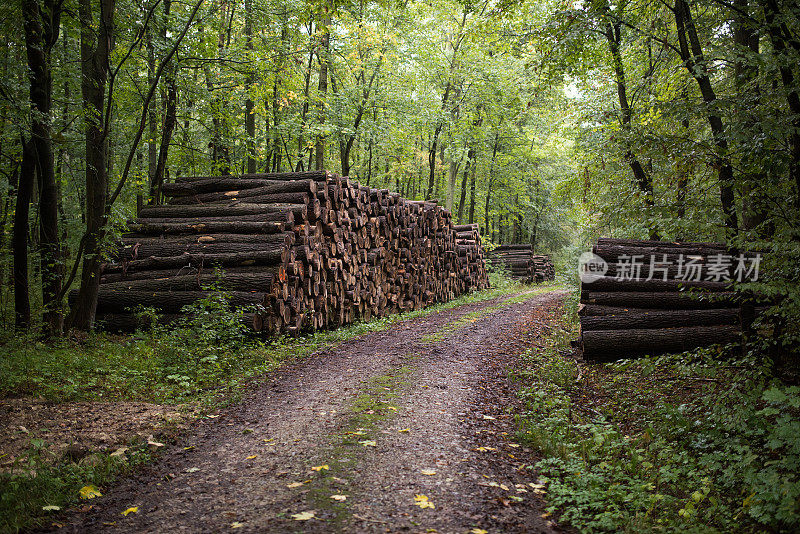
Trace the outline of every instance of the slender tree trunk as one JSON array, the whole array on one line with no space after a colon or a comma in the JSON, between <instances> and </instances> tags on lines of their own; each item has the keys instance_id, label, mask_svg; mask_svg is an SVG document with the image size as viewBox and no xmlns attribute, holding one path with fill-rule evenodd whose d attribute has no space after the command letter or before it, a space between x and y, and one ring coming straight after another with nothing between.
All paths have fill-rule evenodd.
<instances>
[{"instance_id":1,"label":"slender tree trunk","mask_svg":"<svg viewBox=\"0 0 800 534\"><path fill-rule=\"evenodd\" d=\"M250 93L255 82L255 72L253 68L247 73L246 85L247 95L245 103L245 126L247 146L247 173L252 174L256 172L257 168L255 137L255 123L254 102ZM245 45L247 50L250 55L249 60L254 62L253 52L254 48L253 41L253 25L252 0L245 0L245 20L244 31L246 40Z\"/></svg>"},{"instance_id":2,"label":"slender tree trunk","mask_svg":"<svg viewBox=\"0 0 800 534\"><path fill-rule=\"evenodd\" d=\"M621 21L612 21L606 4L603 10L606 18L604 32L612 59L621 114L621 121L623 132L628 136L631 130L632 112L627 94L627 83L621 51L622 36L621 31ZM626 147L624 156L632 171L636 182L644 197L645 206L651 207L654 205L652 177L647 173L639 160L633 153L631 149ZM657 230L651 226L650 231L651 239L658 239Z\"/></svg>"},{"instance_id":3,"label":"slender tree trunk","mask_svg":"<svg viewBox=\"0 0 800 534\"><path fill-rule=\"evenodd\" d=\"M164 115L164 121L156 168L150 188L150 204L160 204L162 195L162 187L165 179L167 164L168 153L171 140L177 121L177 65L173 65L170 72L165 81L167 91L166 98L166 107Z\"/></svg>"},{"instance_id":4,"label":"slender tree trunk","mask_svg":"<svg viewBox=\"0 0 800 534\"><path fill-rule=\"evenodd\" d=\"M70 326L87 331L93 327L96 309L100 274L100 244L104 236L104 228L106 221L106 203L108 199L107 146L104 129L104 115L105 93L110 54L113 44L113 21L115 0L99 0L99 19L95 27L92 0L80 0L79 9L81 33L82 96L85 110L86 154L86 225L85 250L80 288L70 316Z\"/></svg>"},{"instance_id":5,"label":"slender tree trunk","mask_svg":"<svg viewBox=\"0 0 800 534\"><path fill-rule=\"evenodd\" d=\"M475 216L476 192L476 181L477 167L477 159L472 165L472 169L470 181L470 204L468 224L474 224Z\"/></svg>"},{"instance_id":6,"label":"slender tree trunk","mask_svg":"<svg viewBox=\"0 0 800 534\"><path fill-rule=\"evenodd\" d=\"M158 113L155 103L151 101L148 106L148 180L149 184L154 183L158 158L158 151L156 140L158 133ZM146 36L148 79L148 85L152 85L155 78L156 67L155 46L153 40L153 32L151 28L146 28ZM140 211L144 203L143 195L141 193L137 195L137 213Z\"/></svg>"},{"instance_id":7,"label":"slender tree trunk","mask_svg":"<svg viewBox=\"0 0 800 534\"><path fill-rule=\"evenodd\" d=\"M14 224L12 241L13 259L13 268L12 272L13 280L15 308L15 327L20 330L26 330L30 325L31 318L30 309L28 263L29 220L29 212L33 188L35 179L36 165L31 141L23 141L23 150L14 217Z\"/></svg>"},{"instance_id":8,"label":"slender tree trunk","mask_svg":"<svg viewBox=\"0 0 800 534\"><path fill-rule=\"evenodd\" d=\"M717 151L715 159L720 185L720 200L724 218L725 227L734 234L738 229L738 220L735 207L733 169L728 151L728 143L718 106L717 98L708 75L708 66L701 47L689 6L685 0L676 0L674 12L676 23L680 52L686 69L694 78L698 85L707 108L707 119L711 128L713 138Z\"/></svg>"},{"instance_id":9,"label":"slender tree trunk","mask_svg":"<svg viewBox=\"0 0 800 534\"><path fill-rule=\"evenodd\" d=\"M318 112L318 119L321 126L325 124L325 99L327 94L328 82L328 70L330 54L330 32L331 18L328 14L322 21L323 34L318 55L320 66L318 87L320 102ZM315 166L316 170L323 170L325 161L325 136L322 134L318 134L316 139L315 150Z\"/></svg>"},{"instance_id":10,"label":"slender tree trunk","mask_svg":"<svg viewBox=\"0 0 800 534\"><path fill-rule=\"evenodd\" d=\"M800 44L792 38L792 34L785 21L787 15L780 11L777 0L761 0L767 24L766 27L775 53L778 57L779 68L788 106L793 118L791 125L792 130L789 136L790 152L791 156L789 172L789 177L795 184L795 208L800 207L800 92L798 92L798 85L791 67L794 61L788 57L787 43L791 44L795 51L800 51Z\"/></svg>"},{"instance_id":11,"label":"slender tree trunk","mask_svg":"<svg viewBox=\"0 0 800 534\"><path fill-rule=\"evenodd\" d=\"M474 164L475 152L474 146L470 146L468 150L467 159L463 173L462 178L457 220L459 221L459 224L463 224L464 220L464 215L466 204L467 185L472 165Z\"/></svg>"},{"instance_id":12,"label":"slender tree trunk","mask_svg":"<svg viewBox=\"0 0 800 534\"><path fill-rule=\"evenodd\" d=\"M46 335L59 335L63 327L62 307L59 298L62 283L61 250L59 241L58 222L59 191L56 182L51 127L52 77L51 53L59 34L61 4L51 0L44 1L41 7L37 0L23 0L23 9L28 65L30 73L31 147L35 160L35 172L39 185L40 257L44 326ZM25 181L33 178L24 176Z\"/></svg>"}]
</instances>

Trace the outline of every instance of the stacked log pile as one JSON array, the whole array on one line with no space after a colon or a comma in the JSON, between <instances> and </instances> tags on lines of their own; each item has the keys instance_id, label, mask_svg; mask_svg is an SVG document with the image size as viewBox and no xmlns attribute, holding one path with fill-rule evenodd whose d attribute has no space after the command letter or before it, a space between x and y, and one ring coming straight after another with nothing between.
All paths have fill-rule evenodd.
<instances>
[{"instance_id":1,"label":"stacked log pile","mask_svg":"<svg viewBox=\"0 0 800 534\"><path fill-rule=\"evenodd\" d=\"M732 281L752 279L755 255L749 254L740 258L730 255L723 244L692 242L681 243L637 240L600 239L591 251L607 263L607 270L603 276L582 277L580 317L583 354L586 360L606 361L649 354L679 352L713 344L733 342L739 339L741 330L739 303L732 289Z\"/></svg>"},{"instance_id":2,"label":"stacked log pile","mask_svg":"<svg viewBox=\"0 0 800 534\"><path fill-rule=\"evenodd\" d=\"M164 186L167 205L143 207L113 260L103 266L97 318L107 328L126 331L136 327L135 306L142 305L156 308L168 321L180 316L181 307L211 294L210 283L230 293L232 306L256 305L257 310L245 318L255 331L296 333L305 330L336 327L355 321L419 308L451 299L470 290L489 287L476 226L453 226L450 214L433 202L409 201L387 190L368 188L348 178L321 171L315 172L258 174L233 177L184 177Z\"/></svg>"},{"instance_id":3,"label":"stacked log pile","mask_svg":"<svg viewBox=\"0 0 800 534\"><path fill-rule=\"evenodd\" d=\"M535 255L531 245L500 245L487 255L491 260L504 266L510 273L513 279L528 283L547 281L555 279L555 269L551 259L546 255Z\"/></svg>"}]
</instances>

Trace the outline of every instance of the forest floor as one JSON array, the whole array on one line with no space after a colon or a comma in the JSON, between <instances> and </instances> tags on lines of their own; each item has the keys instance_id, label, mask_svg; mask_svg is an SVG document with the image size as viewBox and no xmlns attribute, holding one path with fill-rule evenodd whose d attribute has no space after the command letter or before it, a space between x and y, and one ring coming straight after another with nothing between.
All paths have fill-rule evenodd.
<instances>
[{"instance_id":1,"label":"forest floor","mask_svg":"<svg viewBox=\"0 0 800 534\"><path fill-rule=\"evenodd\" d=\"M514 416L520 402L508 373L540 328L560 317L567 292L550 288L544 292L536 289L438 312L418 319L399 322L386 331L372 333L281 367L239 402L201 420L162 451L159 460L130 476L52 523L51 527L78 532L252 531L445 532L551 532L560 530L546 512L535 470L536 452L514 442L517 427Z\"/></svg>"}]
</instances>

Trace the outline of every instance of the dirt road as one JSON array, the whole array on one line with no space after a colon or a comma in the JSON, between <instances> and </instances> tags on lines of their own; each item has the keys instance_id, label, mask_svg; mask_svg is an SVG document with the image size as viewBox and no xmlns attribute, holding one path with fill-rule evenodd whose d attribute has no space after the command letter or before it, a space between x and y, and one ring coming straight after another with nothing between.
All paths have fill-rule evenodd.
<instances>
[{"instance_id":1,"label":"dirt road","mask_svg":"<svg viewBox=\"0 0 800 534\"><path fill-rule=\"evenodd\" d=\"M73 516L63 530L78 532L353 532L553 532L559 528L543 516L543 504L536 492L532 452L514 443L512 408L517 400L506 375L524 341L520 327L533 309L547 309L557 314L566 293L555 291L539 294L530 293L477 303L398 323L385 332L373 333L283 368L239 404L199 423L180 445L172 447L159 462L91 501L92 509Z\"/></svg>"}]
</instances>

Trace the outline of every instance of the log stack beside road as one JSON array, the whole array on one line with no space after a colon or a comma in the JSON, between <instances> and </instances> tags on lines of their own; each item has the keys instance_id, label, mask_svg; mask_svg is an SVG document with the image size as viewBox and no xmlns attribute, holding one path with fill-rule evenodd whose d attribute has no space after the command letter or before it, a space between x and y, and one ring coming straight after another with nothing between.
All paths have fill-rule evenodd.
<instances>
[{"instance_id":1,"label":"log stack beside road","mask_svg":"<svg viewBox=\"0 0 800 534\"><path fill-rule=\"evenodd\" d=\"M136 306L153 307L169 321L181 316L181 308L213 293L211 286L229 292L232 306L252 308L244 318L255 331L296 333L306 330L335 327L363 319L422 308L489 285L477 226L453 226L450 213L433 202L411 201L387 190L366 187L346 177L323 172L273 173L228 177L184 177L163 186L168 204L144 207L131 225L112 261L103 266L97 314L97 322L112 330L131 330L137 326Z\"/></svg>"},{"instance_id":2,"label":"log stack beside road","mask_svg":"<svg viewBox=\"0 0 800 534\"><path fill-rule=\"evenodd\" d=\"M537 255L530 244L524 245L501 245L489 252L487 256L492 262L504 266L509 272L513 279L526 283L532 283L553 280L555 276L555 270L552 260L546 255Z\"/></svg>"},{"instance_id":3,"label":"log stack beside road","mask_svg":"<svg viewBox=\"0 0 800 534\"><path fill-rule=\"evenodd\" d=\"M609 239L600 239L591 251L605 262L606 272L582 277L580 314L582 354L586 360L605 361L648 354L679 352L713 344L733 342L741 338L740 302L732 288L732 280L753 280L758 261L755 255L749 254L737 257L729 254L723 244L698 242L681 243L657 241Z\"/></svg>"}]
</instances>

